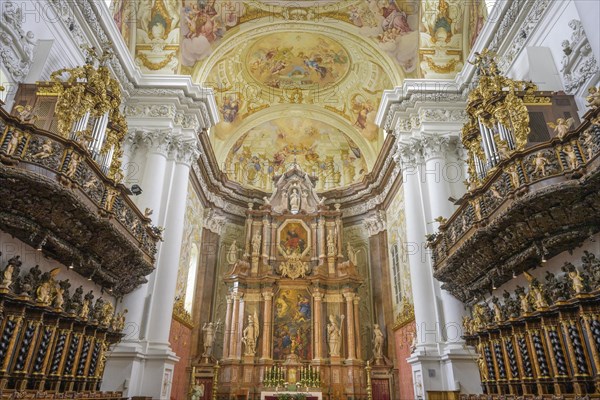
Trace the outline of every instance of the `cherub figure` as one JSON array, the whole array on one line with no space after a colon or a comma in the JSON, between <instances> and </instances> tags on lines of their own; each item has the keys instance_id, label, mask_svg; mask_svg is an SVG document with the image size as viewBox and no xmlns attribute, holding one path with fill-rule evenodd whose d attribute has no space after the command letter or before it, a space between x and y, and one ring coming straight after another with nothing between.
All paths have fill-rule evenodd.
<instances>
[{"instance_id":1,"label":"cherub figure","mask_svg":"<svg viewBox=\"0 0 600 400\"><path fill-rule=\"evenodd\" d=\"M505 170L509 175L510 179L511 182L515 189L519 187L520 185L520 179L517 166L513 164Z\"/></svg>"},{"instance_id":2,"label":"cherub figure","mask_svg":"<svg viewBox=\"0 0 600 400\"><path fill-rule=\"evenodd\" d=\"M8 155L12 155L17 149L20 143L22 138L22 134L18 131L14 131L14 132L8 144L8 146L6 152Z\"/></svg>"},{"instance_id":3,"label":"cherub figure","mask_svg":"<svg viewBox=\"0 0 600 400\"><path fill-rule=\"evenodd\" d=\"M532 163L535 168L532 174L533 175L541 174L541 176L546 176L546 164L551 163L548 159L544 157L542 152L538 152L535 158L532 162Z\"/></svg>"},{"instance_id":4,"label":"cherub figure","mask_svg":"<svg viewBox=\"0 0 600 400\"><path fill-rule=\"evenodd\" d=\"M53 155L54 151L54 150L52 146L52 142L49 138L42 145L40 151L39 151L33 155L32 156L33 159L37 159L41 160L46 159Z\"/></svg>"},{"instance_id":5,"label":"cherub figure","mask_svg":"<svg viewBox=\"0 0 600 400\"><path fill-rule=\"evenodd\" d=\"M31 105L27 105L25 106L21 105L17 105L15 108L18 114L18 118L23 122L27 122L32 123L36 122L37 116L33 114L33 109Z\"/></svg>"},{"instance_id":6,"label":"cherub figure","mask_svg":"<svg viewBox=\"0 0 600 400\"><path fill-rule=\"evenodd\" d=\"M69 177L74 178L77 171L80 159L80 156L76 153L72 153L71 159L66 171L66 175Z\"/></svg>"},{"instance_id":7,"label":"cherub figure","mask_svg":"<svg viewBox=\"0 0 600 400\"><path fill-rule=\"evenodd\" d=\"M594 138L590 131L591 130L586 130L583 134L583 143L586 149L587 153L587 158L588 160L592 158L593 157L594 147Z\"/></svg>"},{"instance_id":8,"label":"cherub figure","mask_svg":"<svg viewBox=\"0 0 600 400\"><path fill-rule=\"evenodd\" d=\"M547 123L547 124L553 131L557 133L557 137L562 140L564 137L568 132L570 128L573 124L574 122L573 118L558 118L555 123L551 122Z\"/></svg>"},{"instance_id":9,"label":"cherub figure","mask_svg":"<svg viewBox=\"0 0 600 400\"><path fill-rule=\"evenodd\" d=\"M595 109L600 107L600 88L592 87L591 86L588 90L589 96L586 97L587 105L590 109Z\"/></svg>"},{"instance_id":10,"label":"cherub figure","mask_svg":"<svg viewBox=\"0 0 600 400\"><path fill-rule=\"evenodd\" d=\"M570 169L574 170L575 169L579 166L579 162L577 158L576 154L572 145L564 145L561 150L565 153L566 157L567 155L567 160L569 164Z\"/></svg>"}]
</instances>

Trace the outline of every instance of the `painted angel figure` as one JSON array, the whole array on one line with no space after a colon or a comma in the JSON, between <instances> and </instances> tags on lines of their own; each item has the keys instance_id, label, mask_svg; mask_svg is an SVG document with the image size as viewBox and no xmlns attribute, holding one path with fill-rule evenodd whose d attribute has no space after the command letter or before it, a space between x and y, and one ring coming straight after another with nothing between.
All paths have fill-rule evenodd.
<instances>
[{"instance_id":1,"label":"painted angel figure","mask_svg":"<svg viewBox=\"0 0 600 400\"><path fill-rule=\"evenodd\" d=\"M548 126L556 132L559 139L562 139L568 132L570 128L573 124L574 122L573 118L563 119L565 118L558 118L555 123L551 122L547 123Z\"/></svg>"}]
</instances>

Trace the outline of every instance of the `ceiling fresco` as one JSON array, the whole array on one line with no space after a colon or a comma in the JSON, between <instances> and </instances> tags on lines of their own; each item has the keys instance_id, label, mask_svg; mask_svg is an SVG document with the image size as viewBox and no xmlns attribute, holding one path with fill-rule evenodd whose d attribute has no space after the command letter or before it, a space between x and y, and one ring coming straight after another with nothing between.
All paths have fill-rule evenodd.
<instances>
[{"instance_id":1,"label":"ceiling fresco","mask_svg":"<svg viewBox=\"0 0 600 400\"><path fill-rule=\"evenodd\" d=\"M273 177L282 174L295 162L311 175L317 177L317 190L321 191L333 188L343 187L360 181L368 170L365 158L360 149L350 138L337 128L317 120L299 117L287 117L268 121L250 129L237 140L228 152L223 168L229 178L244 185L268 191L273 189Z\"/></svg>"},{"instance_id":2,"label":"ceiling fresco","mask_svg":"<svg viewBox=\"0 0 600 400\"><path fill-rule=\"evenodd\" d=\"M262 154L262 149L250 129L267 130L279 125L293 111L310 117L310 122L315 129L335 128L337 136L347 138L362 154L360 170L369 171L383 142L383 134L373 122L383 90L398 86L406 78L433 78L452 79L461 69L470 49L483 25L487 12L483 0L355 0L343 1L321 0L280 1L271 0L249 1L217 0L115 0L112 5L114 19L137 64L143 73L176 74L190 75L194 81L214 89L221 119L211 132L211 139L217 160L224 165L243 148L249 148L251 154ZM320 158L341 159L341 147L318 146ZM332 180L323 186L330 188L344 186L358 177L358 171L354 177ZM248 186L267 188L269 184L262 185L229 174L230 178ZM290 132L301 132L290 124ZM345 166L340 164L335 167L342 172ZM276 153L265 153L268 160Z\"/></svg>"},{"instance_id":3,"label":"ceiling fresco","mask_svg":"<svg viewBox=\"0 0 600 400\"><path fill-rule=\"evenodd\" d=\"M260 84L275 88L292 88L309 89L319 86L330 86L338 84L348 73L350 66L348 53L340 44L326 37L316 34L287 32L267 35L254 42L248 51L246 61L250 75Z\"/></svg>"}]
</instances>

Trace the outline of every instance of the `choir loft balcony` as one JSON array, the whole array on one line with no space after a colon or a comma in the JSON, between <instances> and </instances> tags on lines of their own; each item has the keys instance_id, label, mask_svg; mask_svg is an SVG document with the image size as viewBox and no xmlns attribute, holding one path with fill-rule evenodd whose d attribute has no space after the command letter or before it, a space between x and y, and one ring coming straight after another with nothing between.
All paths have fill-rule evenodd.
<instances>
[{"instance_id":1,"label":"choir loft balcony","mask_svg":"<svg viewBox=\"0 0 600 400\"><path fill-rule=\"evenodd\" d=\"M530 83L513 81L498 74L493 59L484 55L478 61L479 85L470 96L467 110L470 118L463 130L462 141L468 153L469 191L457 203L461 205L429 240L434 263L434 277L443 282L443 287L465 302L471 302L520 273L539 266L544 261L564 251L573 249L600 230L600 110L597 106L598 92L591 91L588 100L592 105L579 124L575 112L564 109L574 105L570 96L535 91Z\"/></svg>"},{"instance_id":2,"label":"choir loft balcony","mask_svg":"<svg viewBox=\"0 0 600 400\"><path fill-rule=\"evenodd\" d=\"M121 100L118 86L101 62L99 68L89 63L82 67L53 73L52 82L20 86L12 116L0 108L0 228L107 289L119 297L147 281L145 276L153 272L157 243L162 233L150 224L150 219L136 207L129 196L131 192L121 183L120 162L120 146L126 131L126 123L119 111Z\"/></svg>"}]
</instances>

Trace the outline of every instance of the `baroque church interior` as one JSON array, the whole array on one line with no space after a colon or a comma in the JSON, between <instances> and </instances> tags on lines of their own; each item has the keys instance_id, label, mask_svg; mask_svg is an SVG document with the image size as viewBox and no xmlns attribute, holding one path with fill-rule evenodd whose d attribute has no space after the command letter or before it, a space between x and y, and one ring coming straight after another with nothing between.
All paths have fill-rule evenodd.
<instances>
[{"instance_id":1,"label":"baroque church interior","mask_svg":"<svg viewBox=\"0 0 600 400\"><path fill-rule=\"evenodd\" d=\"M600 399L600 49L600 1L579 0L3 0L0 7L0 399L367 400Z\"/></svg>"}]
</instances>

